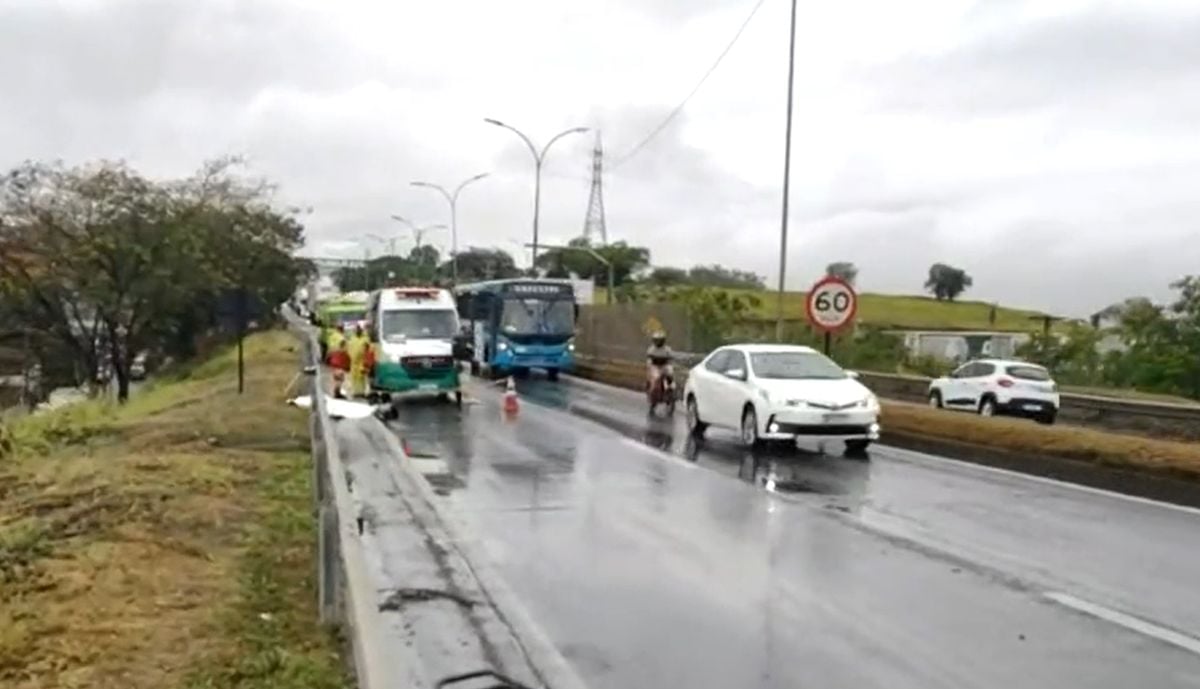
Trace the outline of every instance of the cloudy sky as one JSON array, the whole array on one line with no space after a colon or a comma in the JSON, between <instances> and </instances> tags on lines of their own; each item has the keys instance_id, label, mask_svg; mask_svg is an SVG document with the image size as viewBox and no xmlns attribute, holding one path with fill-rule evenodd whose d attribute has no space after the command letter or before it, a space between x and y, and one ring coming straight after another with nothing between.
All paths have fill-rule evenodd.
<instances>
[{"instance_id":1,"label":"cloudy sky","mask_svg":"<svg viewBox=\"0 0 1200 689\"><path fill-rule=\"evenodd\" d=\"M441 0L430 2L347 0L0 0L0 167L28 159L124 158L152 174L179 175L220 154L245 153L256 171L278 181L285 201L309 207L309 254L360 254L364 234L400 235L403 229L387 217L396 212L422 224L447 221L444 200L408 182L423 179L449 185L484 170L493 175L465 192L460 203L460 243L518 250L530 237L533 163L517 136L482 122L490 116L520 127L540 143L567 126L600 129L613 168L604 178L609 237L650 247L656 264L723 263L777 276L788 1L765 0L731 52L677 118L633 156L626 156L689 93L755 6L758 0ZM1167 297L1166 283L1200 267L1200 4L1192 0L921 0L802 2L799 8L789 285L806 286L834 259L858 263L863 290L916 293L931 262L964 266L975 278L973 297L1081 315L1131 294ZM592 136L575 136L557 143L548 156L543 189L542 241L563 241L581 233L587 202Z\"/></svg>"}]
</instances>

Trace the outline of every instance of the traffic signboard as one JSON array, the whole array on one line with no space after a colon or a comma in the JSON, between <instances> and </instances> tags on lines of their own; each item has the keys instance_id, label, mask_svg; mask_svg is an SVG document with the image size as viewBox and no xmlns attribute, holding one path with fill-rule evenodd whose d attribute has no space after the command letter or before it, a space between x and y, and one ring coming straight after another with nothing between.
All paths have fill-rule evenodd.
<instances>
[{"instance_id":1,"label":"traffic signboard","mask_svg":"<svg viewBox=\"0 0 1200 689\"><path fill-rule=\"evenodd\" d=\"M852 286L842 278L828 276L815 283L806 296L806 310L808 319L814 328L829 333L843 328L852 322L857 310L857 296Z\"/></svg>"}]
</instances>

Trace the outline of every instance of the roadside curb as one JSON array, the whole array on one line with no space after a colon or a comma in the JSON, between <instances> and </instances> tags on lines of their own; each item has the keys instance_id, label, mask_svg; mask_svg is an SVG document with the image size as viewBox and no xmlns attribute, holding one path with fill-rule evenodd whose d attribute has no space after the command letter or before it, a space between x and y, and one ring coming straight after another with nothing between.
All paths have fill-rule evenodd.
<instances>
[{"instance_id":1,"label":"roadside curb","mask_svg":"<svg viewBox=\"0 0 1200 689\"><path fill-rule=\"evenodd\" d=\"M586 689L586 685L565 658L533 619L499 572L479 540L469 535L471 530L466 522L446 508L430 483L413 465L396 433L378 419L369 419L378 434L382 437L390 456L396 460L387 463L386 470L393 478L396 488L412 510L431 543L456 554L467 570L463 574L487 602L520 651L542 686L555 689Z\"/></svg>"}]
</instances>

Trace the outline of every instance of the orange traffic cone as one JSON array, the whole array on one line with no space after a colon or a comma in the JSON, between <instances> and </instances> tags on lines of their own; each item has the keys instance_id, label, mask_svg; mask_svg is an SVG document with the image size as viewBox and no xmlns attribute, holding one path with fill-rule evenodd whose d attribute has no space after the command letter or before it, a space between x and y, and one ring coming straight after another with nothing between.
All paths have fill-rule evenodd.
<instances>
[{"instance_id":1,"label":"orange traffic cone","mask_svg":"<svg viewBox=\"0 0 1200 689\"><path fill-rule=\"evenodd\" d=\"M507 380L504 396L503 405L504 413L508 416L515 416L519 410L519 405L517 393L514 382L514 379L510 376Z\"/></svg>"}]
</instances>

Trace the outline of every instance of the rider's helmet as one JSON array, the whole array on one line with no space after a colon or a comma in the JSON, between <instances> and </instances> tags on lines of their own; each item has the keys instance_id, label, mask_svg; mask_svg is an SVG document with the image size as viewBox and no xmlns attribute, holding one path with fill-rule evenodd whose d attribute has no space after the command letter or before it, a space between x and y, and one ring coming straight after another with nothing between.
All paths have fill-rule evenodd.
<instances>
[{"instance_id":1,"label":"rider's helmet","mask_svg":"<svg viewBox=\"0 0 1200 689\"><path fill-rule=\"evenodd\" d=\"M655 331L651 336L651 340L655 347L663 347L666 342L666 334L662 331Z\"/></svg>"}]
</instances>

